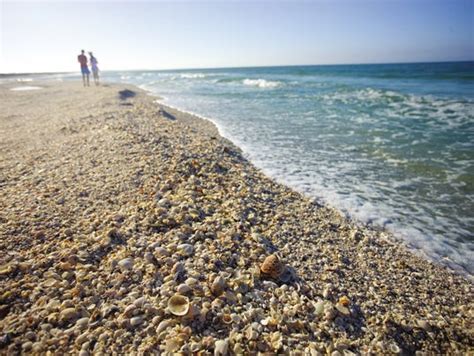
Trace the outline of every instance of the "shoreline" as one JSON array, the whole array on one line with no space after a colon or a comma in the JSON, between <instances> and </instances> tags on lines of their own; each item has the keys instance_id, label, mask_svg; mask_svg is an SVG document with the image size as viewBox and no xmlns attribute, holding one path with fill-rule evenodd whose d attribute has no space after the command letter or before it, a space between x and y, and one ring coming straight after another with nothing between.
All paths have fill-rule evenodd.
<instances>
[{"instance_id":1,"label":"shoreline","mask_svg":"<svg viewBox=\"0 0 474 356\"><path fill-rule=\"evenodd\" d=\"M0 247L9 252L0 261L1 310L0 351L112 352L150 351L235 353L304 351L310 354L343 352L460 352L473 350L473 332L469 320L472 307L472 284L465 277L413 254L386 232L356 225L332 208L321 205L264 175L242 156L241 150L221 135L212 121L168 107L132 85L114 84L83 89L80 82L44 84L43 90L10 92L7 85L0 86L3 98L0 136L3 142L0 164L5 174L1 181L2 222ZM267 271L261 264L277 252L282 263ZM189 306L184 316L172 314L180 305ZM119 91L130 90L135 94L120 100ZM184 303L174 305L172 296L178 294Z\"/></svg>"},{"instance_id":2,"label":"shoreline","mask_svg":"<svg viewBox=\"0 0 474 356\"><path fill-rule=\"evenodd\" d=\"M462 276L474 284L474 275L470 273L464 266L446 257L438 256L436 257L429 254L419 246L414 246L411 241L407 240L409 234L400 232L380 225L367 223L362 221L356 217L351 215L349 211L344 211L319 198L307 194L302 190L288 184L282 179L276 179L269 173L264 172L261 168L255 167L265 175L279 184L283 185L295 191L310 200L314 201L314 203L334 210L341 214L353 224L362 229L369 229L384 232L390 235L390 239L396 243L400 244L405 248L412 253L437 265ZM223 133L226 131L214 119L202 115L198 113L186 110L167 103L168 99L155 93L150 89L146 88L144 84L137 87L156 99L156 103L161 106L177 113L185 114L198 119L208 121L217 128L218 134L230 142L244 152L240 145L233 140L230 135ZM253 165L255 165L244 153L244 157Z\"/></svg>"}]
</instances>

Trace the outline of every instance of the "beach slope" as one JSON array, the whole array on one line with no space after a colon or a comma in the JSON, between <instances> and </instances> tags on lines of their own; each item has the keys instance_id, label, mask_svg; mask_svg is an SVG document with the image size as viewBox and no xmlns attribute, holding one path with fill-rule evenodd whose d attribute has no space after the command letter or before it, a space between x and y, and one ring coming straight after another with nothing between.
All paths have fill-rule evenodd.
<instances>
[{"instance_id":1,"label":"beach slope","mask_svg":"<svg viewBox=\"0 0 474 356\"><path fill-rule=\"evenodd\" d=\"M37 352L93 354L161 352L200 352L217 355L265 352L345 355L351 352L410 353L421 350L433 353L473 352L473 283L412 253L386 233L359 226L329 207L324 207L266 177L243 157L239 149L219 135L213 123L158 105L153 97L130 85L114 84L98 87L83 88L80 83L38 83L39 90L11 91L12 85L0 85L0 317L0 353Z\"/></svg>"}]
</instances>

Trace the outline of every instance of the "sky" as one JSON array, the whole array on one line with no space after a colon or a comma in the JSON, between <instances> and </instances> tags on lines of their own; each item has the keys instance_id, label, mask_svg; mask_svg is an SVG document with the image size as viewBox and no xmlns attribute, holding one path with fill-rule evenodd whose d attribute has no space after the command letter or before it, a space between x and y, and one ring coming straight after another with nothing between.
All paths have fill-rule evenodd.
<instances>
[{"instance_id":1,"label":"sky","mask_svg":"<svg viewBox=\"0 0 474 356\"><path fill-rule=\"evenodd\" d=\"M0 73L74 71L80 69L76 58L81 49L92 51L98 59L101 70L132 69L161 69L319 64L379 63L474 60L474 0L400 0L228 1L108 1L16 1L0 0Z\"/></svg>"}]
</instances>

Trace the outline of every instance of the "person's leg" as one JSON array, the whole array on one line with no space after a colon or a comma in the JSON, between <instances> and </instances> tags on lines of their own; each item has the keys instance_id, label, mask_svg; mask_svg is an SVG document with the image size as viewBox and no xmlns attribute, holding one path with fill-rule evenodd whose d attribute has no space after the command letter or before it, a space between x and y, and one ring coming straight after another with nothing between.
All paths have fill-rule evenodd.
<instances>
[{"instance_id":1,"label":"person's leg","mask_svg":"<svg viewBox=\"0 0 474 356\"><path fill-rule=\"evenodd\" d=\"M86 85L85 73L82 73L83 86L85 87Z\"/></svg>"},{"instance_id":2,"label":"person's leg","mask_svg":"<svg viewBox=\"0 0 474 356\"><path fill-rule=\"evenodd\" d=\"M87 74L87 86L90 86L89 79L89 74Z\"/></svg>"}]
</instances>

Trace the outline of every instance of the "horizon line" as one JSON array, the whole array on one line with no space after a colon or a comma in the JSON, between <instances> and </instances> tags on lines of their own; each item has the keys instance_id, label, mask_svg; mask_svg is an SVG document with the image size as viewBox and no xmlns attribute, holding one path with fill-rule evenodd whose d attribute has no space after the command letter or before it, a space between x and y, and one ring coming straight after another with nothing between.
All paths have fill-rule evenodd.
<instances>
[{"instance_id":1,"label":"horizon line","mask_svg":"<svg viewBox=\"0 0 474 356\"><path fill-rule=\"evenodd\" d=\"M474 62L474 59L466 59L464 60L454 60L432 61L418 61L384 62L371 62L349 63L334 63L312 64L297 64L265 65L233 66L211 67L189 67L158 69L143 68L131 69L111 69L103 70L100 72L129 71L133 72L136 71L182 71L201 70L224 69L241 69L264 68L302 67L317 66L330 66L359 65L384 65L407 64L422 64L445 63L453 63ZM76 72L76 70L72 71L54 71L32 72L0 72L0 76L30 75L47 74L67 74Z\"/></svg>"}]
</instances>

